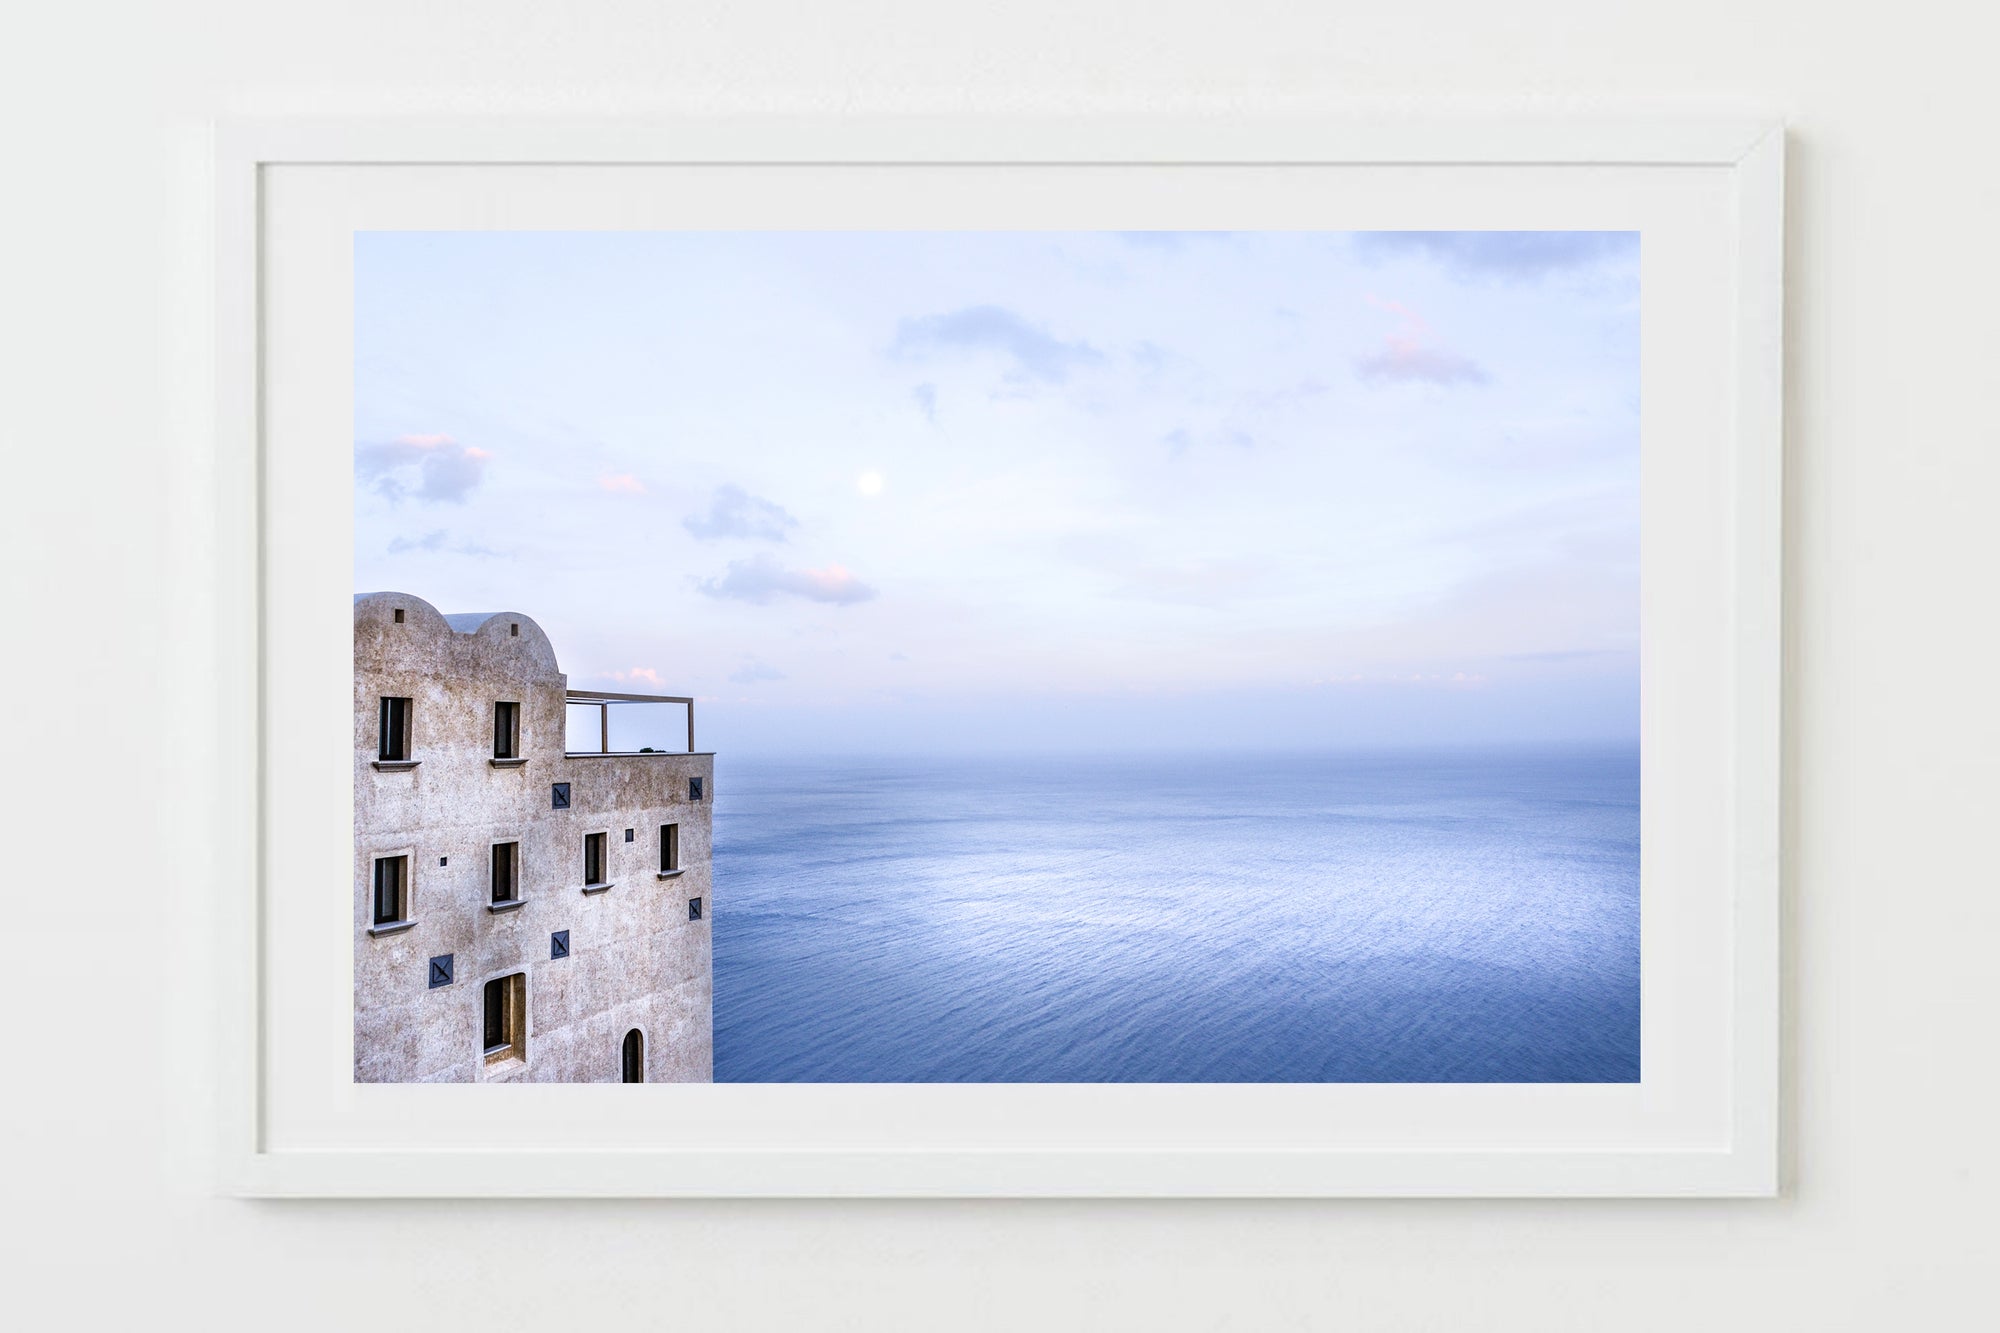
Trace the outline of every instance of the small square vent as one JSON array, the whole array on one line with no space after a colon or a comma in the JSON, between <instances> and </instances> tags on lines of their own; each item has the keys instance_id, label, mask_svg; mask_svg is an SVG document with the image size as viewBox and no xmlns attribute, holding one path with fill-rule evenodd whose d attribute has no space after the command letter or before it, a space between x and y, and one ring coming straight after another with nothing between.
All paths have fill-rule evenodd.
<instances>
[{"instance_id":1,"label":"small square vent","mask_svg":"<svg viewBox=\"0 0 2000 1333\"><path fill-rule=\"evenodd\" d=\"M434 989L453 985L453 974L454 954L439 955L429 958L429 988Z\"/></svg>"},{"instance_id":2,"label":"small square vent","mask_svg":"<svg viewBox=\"0 0 2000 1333\"><path fill-rule=\"evenodd\" d=\"M568 957L570 952L570 932L566 930L553 932L551 936L551 948L550 955L551 959L563 959Z\"/></svg>"},{"instance_id":3,"label":"small square vent","mask_svg":"<svg viewBox=\"0 0 2000 1333\"><path fill-rule=\"evenodd\" d=\"M701 897L695 897L688 900L688 917L690 921L699 921L703 919L703 905Z\"/></svg>"},{"instance_id":4,"label":"small square vent","mask_svg":"<svg viewBox=\"0 0 2000 1333\"><path fill-rule=\"evenodd\" d=\"M560 810L570 808L570 783L554 783L552 787L552 808Z\"/></svg>"}]
</instances>

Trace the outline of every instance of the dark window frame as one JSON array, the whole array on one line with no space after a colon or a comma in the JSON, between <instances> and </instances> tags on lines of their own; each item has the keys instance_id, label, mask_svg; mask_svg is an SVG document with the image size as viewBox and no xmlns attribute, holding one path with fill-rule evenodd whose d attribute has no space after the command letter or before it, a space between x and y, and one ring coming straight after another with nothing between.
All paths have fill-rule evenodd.
<instances>
[{"instance_id":1,"label":"dark window frame","mask_svg":"<svg viewBox=\"0 0 2000 1333\"><path fill-rule=\"evenodd\" d=\"M509 1058L525 1059L526 987L526 972L518 972L491 979L485 983L482 995L482 1049L484 1058L489 1062Z\"/></svg>"},{"instance_id":2,"label":"dark window frame","mask_svg":"<svg viewBox=\"0 0 2000 1333\"><path fill-rule=\"evenodd\" d=\"M518 840L493 843L490 858L490 903L495 904L520 902L520 844Z\"/></svg>"},{"instance_id":3,"label":"dark window frame","mask_svg":"<svg viewBox=\"0 0 2000 1333\"><path fill-rule=\"evenodd\" d=\"M506 978L494 978L485 984L483 995L483 1049L487 1056L495 1055L511 1046L506 1019Z\"/></svg>"},{"instance_id":4,"label":"dark window frame","mask_svg":"<svg viewBox=\"0 0 2000 1333\"><path fill-rule=\"evenodd\" d=\"M378 717L378 761L401 763L410 760L411 744L411 716L413 712L413 698L406 696L381 696Z\"/></svg>"},{"instance_id":5,"label":"dark window frame","mask_svg":"<svg viewBox=\"0 0 2000 1333\"><path fill-rule=\"evenodd\" d=\"M608 832L593 832L584 835L584 881L586 886L592 887L609 882L608 871Z\"/></svg>"},{"instance_id":6,"label":"dark window frame","mask_svg":"<svg viewBox=\"0 0 2000 1333\"><path fill-rule=\"evenodd\" d=\"M371 924L375 926L393 925L408 920L410 878L408 853L374 858L371 903ZM391 914L385 915L385 904Z\"/></svg>"},{"instance_id":7,"label":"dark window frame","mask_svg":"<svg viewBox=\"0 0 2000 1333\"><path fill-rule=\"evenodd\" d=\"M520 732L520 703L516 701L494 701L493 759L515 759L521 757Z\"/></svg>"},{"instance_id":8,"label":"dark window frame","mask_svg":"<svg viewBox=\"0 0 2000 1333\"><path fill-rule=\"evenodd\" d=\"M660 825L660 860L659 873L670 874L679 872L681 868L680 857L680 826L677 822Z\"/></svg>"}]
</instances>

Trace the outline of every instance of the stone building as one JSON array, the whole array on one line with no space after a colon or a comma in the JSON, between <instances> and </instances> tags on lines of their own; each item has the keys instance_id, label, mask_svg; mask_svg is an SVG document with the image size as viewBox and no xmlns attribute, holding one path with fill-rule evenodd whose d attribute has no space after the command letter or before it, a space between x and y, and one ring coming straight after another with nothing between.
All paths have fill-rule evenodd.
<instances>
[{"instance_id":1,"label":"stone building","mask_svg":"<svg viewBox=\"0 0 2000 1333\"><path fill-rule=\"evenodd\" d=\"M707 1081L712 1074L710 805L714 756L695 752L691 700L570 691L548 638L529 617L511 613L444 616L418 597L373 592L354 599L354 1076L357 1081ZM688 752L611 752L610 712L633 701L687 705ZM600 745L577 753L565 744L570 711L590 709Z\"/></svg>"}]
</instances>

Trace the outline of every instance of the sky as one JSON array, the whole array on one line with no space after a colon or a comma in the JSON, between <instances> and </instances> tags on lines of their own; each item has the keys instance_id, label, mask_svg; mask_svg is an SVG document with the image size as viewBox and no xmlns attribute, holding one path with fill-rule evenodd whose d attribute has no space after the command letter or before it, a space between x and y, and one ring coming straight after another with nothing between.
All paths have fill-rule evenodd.
<instances>
[{"instance_id":1,"label":"sky","mask_svg":"<svg viewBox=\"0 0 2000 1333\"><path fill-rule=\"evenodd\" d=\"M355 590L410 592L446 612L517 610L547 630L572 687L696 696L698 748L749 753L1327 748L1636 740L1638 727L1639 242L1636 233L381 232L355 237ZM614 746L670 739L679 724L636 710Z\"/></svg>"}]
</instances>

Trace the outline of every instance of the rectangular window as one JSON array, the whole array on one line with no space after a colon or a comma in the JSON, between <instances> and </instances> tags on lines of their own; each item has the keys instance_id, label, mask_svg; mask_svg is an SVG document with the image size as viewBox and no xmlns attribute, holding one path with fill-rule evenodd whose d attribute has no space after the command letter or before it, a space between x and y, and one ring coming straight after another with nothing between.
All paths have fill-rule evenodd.
<instances>
[{"instance_id":1,"label":"rectangular window","mask_svg":"<svg viewBox=\"0 0 2000 1333\"><path fill-rule=\"evenodd\" d=\"M671 873L680 870L679 830L677 824L665 824L660 827L660 873Z\"/></svg>"},{"instance_id":2,"label":"rectangular window","mask_svg":"<svg viewBox=\"0 0 2000 1333\"><path fill-rule=\"evenodd\" d=\"M584 872L586 885L598 885L606 882L606 849L607 835L603 833L593 833L585 835L584 846Z\"/></svg>"},{"instance_id":3,"label":"rectangular window","mask_svg":"<svg viewBox=\"0 0 2000 1333\"><path fill-rule=\"evenodd\" d=\"M486 982L483 994L482 1042L484 1054L489 1062L509 1058L525 1059L525 974L519 973Z\"/></svg>"},{"instance_id":4,"label":"rectangular window","mask_svg":"<svg viewBox=\"0 0 2000 1333\"><path fill-rule=\"evenodd\" d=\"M492 848L491 901L496 904L515 901L518 897L518 875L519 843L510 842L494 844Z\"/></svg>"},{"instance_id":5,"label":"rectangular window","mask_svg":"<svg viewBox=\"0 0 2000 1333\"><path fill-rule=\"evenodd\" d=\"M383 925L404 921L408 897L408 856L376 858L373 868L373 925Z\"/></svg>"},{"instance_id":6,"label":"rectangular window","mask_svg":"<svg viewBox=\"0 0 2000 1333\"><path fill-rule=\"evenodd\" d=\"M382 697L380 701L378 757L381 761L407 761L410 753L409 734L411 699L406 697Z\"/></svg>"},{"instance_id":7,"label":"rectangular window","mask_svg":"<svg viewBox=\"0 0 2000 1333\"><path fill-rule=\"evenodd\" d=\"M495 702L493 744L493 757L499 759L510 759L519 757L519 712L520 706L518 702Z\"/></svg>"},{"instance_id":8,"label":"rectangular window","mask_svg":"<svg viewBox=\"0 0 2000 1333\"><path fill-rule=\"evenodd\" d=\"M483 1041L486 1054L493 1055L508 1045L505 1017L505 979L495 979L486 983L484 990L484 1028Z\"/></svg>"},{"instance_id":9,"label":"rectangular window","mask_svg":"<svg viewBox=\"0 0 2000 1333\"><path fill-rule=\"evenodd\" d=\"M693 802L701 802L704 798L704 779L699 776L692 776L689 781L689 800Z\"/></svg>"}]
</instances>

